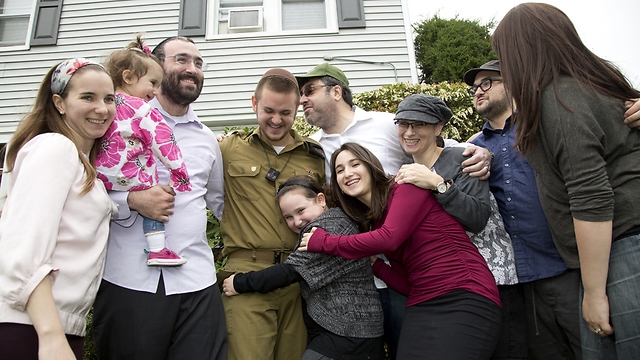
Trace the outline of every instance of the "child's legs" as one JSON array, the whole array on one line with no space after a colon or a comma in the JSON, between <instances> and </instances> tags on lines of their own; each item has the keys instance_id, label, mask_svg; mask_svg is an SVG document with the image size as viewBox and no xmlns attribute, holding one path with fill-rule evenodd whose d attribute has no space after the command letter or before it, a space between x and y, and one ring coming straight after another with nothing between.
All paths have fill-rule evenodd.
<instances>
[{"instance_id":1,"label":"child's legs","mask_svg":"<svg viewBox=\"0 0 640 360\"><path fill-rule=\"evenodd\" d=\"M154 252L158 252L165 248L165 240L164 233L165 227L163 222L158 221L142 216L143 220L143 230L145 234L149 249L149 251Z\"/></svg>"},{"instance_id":2,"label":"child's legs","mask_svg":"<svg viewBox=\"0 0 640 360\"><path fill-rule=\"evenodd\" d=\"M143 230L145 234L145 235L150 233L153 232L164 231L165 229L164 223L159 221L148 218L141 215L143 219Z\"/></svg>"}]
</instances>

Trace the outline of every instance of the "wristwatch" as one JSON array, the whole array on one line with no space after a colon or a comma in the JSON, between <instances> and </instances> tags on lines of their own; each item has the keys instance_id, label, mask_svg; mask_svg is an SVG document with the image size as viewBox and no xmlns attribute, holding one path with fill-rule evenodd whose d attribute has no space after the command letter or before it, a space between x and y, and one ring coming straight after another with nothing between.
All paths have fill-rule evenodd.
<instances>
[{"instance_id":1,"label":"wristwatch","mask_svg":"<svg viewBox=\"0 0 640 360\"><path fill-rule=\"evenodd\" d=\"M439 194L444 194L448 189L448 184L450 184L450 181L446 180L437 184L436 189L433 191Z\"/></svg>"}]
</instances>

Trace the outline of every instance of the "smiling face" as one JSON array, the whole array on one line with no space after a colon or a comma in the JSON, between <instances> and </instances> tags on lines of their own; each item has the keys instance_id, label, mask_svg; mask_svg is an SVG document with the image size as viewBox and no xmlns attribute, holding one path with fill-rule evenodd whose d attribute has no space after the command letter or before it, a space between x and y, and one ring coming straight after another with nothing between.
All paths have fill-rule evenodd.
<instances>
[{"instance_id":1,"label":"smiling face","mask_svg":"<svg viewBox=\"0 0 640 360\"><path fill-rule=\"evenodd\" d=\"M422 154L436 146L436 141L438 134L439 136L443 127L443 122L435 124L429 124L418 121L398 120L397 130L398 138L404 151L414 157ZM411 126L406 125L411 124Z\"/></svg>"},{"instance_id":2,"label":"smiling face","mask_svg":"<svg viewBox=\"0 0 640 360\"><path fill-rule=\"evenodd\" d=\"M166 43L164 46L165 57L164 62L164 77L162 81L161 90L162 95L175 105L186 106L197 100L202 90L204 81L204 76L203 71L195 66L193 61L182 64L176 62L175 56L180 55L192 59L202 59L200 52L195 44L189 42L178 40L173 40Z\"/></svg>"},{"instance_id":3,"label":"smiling face","mask_svg":"<svg viewBox=\"0 0 640 360\"><path fill-rule=\"evenodd\" d=\"M74 141L82 152L89 154L95 140L103 136L111 124L116 112L114 89L112 81L107 72L91 69L80 69L74 74L69 82L65 91L68 95L64 98L56 94L52 98L57 109L74 134Z\"/></svg>"},{"instance_id":4,"label":"smiling face","mask_svg":"<svg viewBox=\"0 0 640 360\"><path fill-rule=\"evenodd\" d=\"M262 140L273 146L285 146L293 141L293 137L289 134L294 122L298 107L298 95L294 92L284 93L276 92L265 86L262 90L258 100L255 95L252 98L252 107L257 116L258 125L260 129Z\"/></svg>"},{"instance_id":5,"label":"smiling face","mask_svg":"<svg viewBox=\"0 0 640 360\"><path fill-rule=\"evenodd\" d=\"M123 75L123 91L118 90L118 92L123 92L135 97L137 97L149 101L155 97L159 88L163 78L164 72L161 66L151 59L144 60L147 65L147 73L138 79L132 72L125 71Z\"/></svg>"},{"instance_id":6,"label":"smiling face","mask_svg":"<svg viewBox=\"0 0 640 360\"><path fill-rule=\"evenodd\" d=\"M325 211L326 203L325 197L323 193L319 193L315 198L307 198L301 191L293 190L283 195L282 196L279 201L280 208L289 228L295 233L299 234L302 228L322 214Z\"/></svg>"},{"instance_id":7,"label":"smiling face","mask_svg":"<svg viewBox=\"0 0 640 360\"><path fill-rule=\"evenodd\" d=\"M336 179L339 187L345 194L356 198L367 206L370 206L372 190L372 178L369 170L362 160L358 159L350 150L344 150L337 155L335 163L335 169Z\"/></svg>"}]
</instances>

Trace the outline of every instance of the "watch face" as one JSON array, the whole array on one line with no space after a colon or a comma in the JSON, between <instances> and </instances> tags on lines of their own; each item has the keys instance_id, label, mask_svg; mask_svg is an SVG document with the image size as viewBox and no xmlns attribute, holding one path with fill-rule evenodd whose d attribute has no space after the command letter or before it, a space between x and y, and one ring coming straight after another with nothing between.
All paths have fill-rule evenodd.
<instances>
[{"instance_id":1,"label":"watch face","mask_svg":"<svg viewBox=\"0 0 640 360\"><path fill-rule=\"evenodd\" d=\"M447 190L447 186L446 182L442 182L437 185L437 189L438 193L445 193Z\"/></svg>"}]
</instances>

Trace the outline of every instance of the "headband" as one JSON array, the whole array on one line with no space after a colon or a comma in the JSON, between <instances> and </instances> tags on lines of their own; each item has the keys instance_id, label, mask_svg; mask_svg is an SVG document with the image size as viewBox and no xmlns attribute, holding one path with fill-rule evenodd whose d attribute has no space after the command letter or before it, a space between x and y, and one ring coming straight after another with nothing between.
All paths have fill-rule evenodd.
<instances>
[{"instance_id":1,"label":"headband","mask_svg":"<svg viewBox=\"0 0 640 360\"><path fill-rule=\"evenodd\" d=\"M149 47L145 45L142 45L142 49L141 49L137 47L130 47L125 49L130 50L132 50L140 52L147 54L151 54L151 51Z\"/></svg>"},{"instance_id":2,"label":"headband","mask_svg":"<svg viewBox=\"0 0 640 360\"><path fill-rule=\"evenodd\" d=\"M79 69L85 66L90 65L96 65L107 71L104 66L96 62L83 58L76 58L70 59L64 61L58 65L52 75L51 82L51 90L53 94L62 94L74 73Z\"/></svg>"},{"instance_id":3,"label":"headband","mask_svg":"<svg viewBox=\"0 0 640 360\"><path fill-rule=\"evenodd\" d=\"M297 185L302 186L309 189L315 193L316 195L320 192L315 189L308 183L304 181L300 180L288 180L279 186L277 190L276 195L277 196L284 187Z\"/></svg>"}]
</instances>

